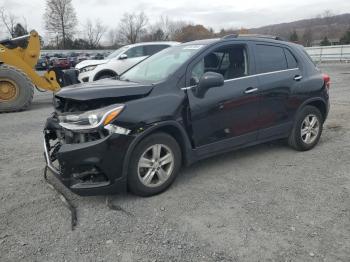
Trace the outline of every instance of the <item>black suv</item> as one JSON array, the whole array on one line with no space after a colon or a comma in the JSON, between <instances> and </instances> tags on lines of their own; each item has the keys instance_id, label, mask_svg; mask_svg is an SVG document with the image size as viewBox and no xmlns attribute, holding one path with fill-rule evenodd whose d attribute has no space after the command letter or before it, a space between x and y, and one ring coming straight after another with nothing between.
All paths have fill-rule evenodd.
<instances>
[{"instance_id":1,"label":"black suv","mask_svg":"<svg viewBox=\"0 0 350 262\"><path fill-rule=\"evenodd\" d=\"M109 194L129 190L138 195L147 196L159 193L166 189L174 180L181 167L202 159L234 149L245 147L272 140L286 138L290 146L301 151L311 149L318 143L329 108L329 77L321 73L315 66L302 46L266 37L236 36L229 36L221 39L213 39L190 42L163 50L135 66L118 78L77 85L63 89L55 95L55 112L47 121L45 129L45 154L48 167L66 186L76 193L82 195Z\"/></svg>"}]
</instances>

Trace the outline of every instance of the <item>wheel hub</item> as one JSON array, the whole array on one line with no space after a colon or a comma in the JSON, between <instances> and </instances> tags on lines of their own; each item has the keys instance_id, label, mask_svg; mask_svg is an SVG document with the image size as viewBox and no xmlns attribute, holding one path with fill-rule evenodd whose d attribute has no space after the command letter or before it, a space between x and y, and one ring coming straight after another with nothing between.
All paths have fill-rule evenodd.
<instances>
[{"instance_id":1,"label":"wheel hub","mask_svg":"<svg viewBox=\"0 0 350 262\"><path fill-rule=\"evenodd\" d=\"M304 143L309 144L313 143L316 139L319 133L319 121L315 115L311 114L307 116L306 116L303 122L302 121L301 132L301 137Z\"/></svg>"},{"instance_id":2,"label":"wheel hub","mask_svg":"<svg viewBox=\"0 0 350 262\"><path fill-rule=\"evenodd\" d=\"M7 79L0 79L0 101L10 101L15 99L18 95L18 87L14 81Z\"/></svg>"},{"instance_id":3,"label":"wheel hub","mask_svg":"<svg viewBox=\"0 0 350 262\"><path fill-rule=\"evenodd\" d=\"M174 166L174 157L172 151L166 146L162 144L155 144L147 149L142 155L139 161L138 166L138 175L140 180L145 186L150 187L154 187L159 186L166 182L170 176L173 170Z\"/></svg>"}]
</instances>

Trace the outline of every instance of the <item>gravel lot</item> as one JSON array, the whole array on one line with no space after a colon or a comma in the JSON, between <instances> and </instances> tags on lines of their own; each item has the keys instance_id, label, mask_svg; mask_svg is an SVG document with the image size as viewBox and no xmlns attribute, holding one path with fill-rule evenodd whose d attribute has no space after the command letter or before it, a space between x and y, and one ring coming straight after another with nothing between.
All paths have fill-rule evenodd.
<instances>
[{"instance_id":1,"label":"gravel lot","mask_svg":"<svg viewBox=\"0 0 350 262\"><path fill-rule=\"evenodd\" d=\"M129 213L108 209L105 197L80 197L65 191L77 208L78 224L75 230L71 231L70 214L53 190L48 187L43 178L44 163L42 141L42 130L45 119L51 113L51 94L36 94L32 108L25 112L0 114L0 261L203 261L350 261L350 65L322 65L323 71L329 73L332 79L331 94L332 107L319 145L309 152L296 152L279 142L265 144L225 154L203 161L183 170L171 188L163 194L149 198L142 198L131 195L117 195L110 198L114 204L119 205ZM50 175L50 180L62 189L59 182Z\"/></svg>"}]
</instances>

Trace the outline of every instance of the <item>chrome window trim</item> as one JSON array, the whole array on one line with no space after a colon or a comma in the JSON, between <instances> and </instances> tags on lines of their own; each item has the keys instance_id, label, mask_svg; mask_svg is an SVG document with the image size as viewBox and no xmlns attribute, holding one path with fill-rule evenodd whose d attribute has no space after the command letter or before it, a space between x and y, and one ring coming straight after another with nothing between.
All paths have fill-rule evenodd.
<instances>
[{"instance_id":1,"label":"chrome window trim","mask_svg":"<svg viewBox=\"0 0 350 262\"><path fill-rule=\"evenodd\" d=\"M244 79L254 77L267 75L279 73L286 72L290 71L299 70L299 68L291 68L293 69L288 69L275 71L263 73L255 74L247 76L240 77L232 79L224 80L224 82L228 82L235 81L242 79ZM181 88L181 90L188 90L194 87L196 85L192 86Z\"/></svg>"}]
</instances>

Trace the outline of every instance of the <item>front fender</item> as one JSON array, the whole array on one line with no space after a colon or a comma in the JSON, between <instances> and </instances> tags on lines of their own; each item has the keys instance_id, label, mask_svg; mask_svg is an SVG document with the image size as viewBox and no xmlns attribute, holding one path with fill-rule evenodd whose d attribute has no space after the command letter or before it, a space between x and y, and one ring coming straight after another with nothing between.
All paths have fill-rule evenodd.
<instances>
[{"instance_id":1,"label":"front fender","mask_svg":"<svg viewBox=\"0 0 350 262\"><path fill-rule=\"evenodd\" d=\"M149 135L158 131L163 131L167 127L171 127L176 128L181 135L182 141L184 143L179 143L181 148L184 155L183 157L187 166L188 165L195 161L194 160L192 152L193 152L189 138L185 129L181 124L176 121L168 121L158 122L151 125L146 126L139 132L135 133L135 138L130 145L127 151L124 160L123 165L122 178L126 178L129 166L129 162L131 157L131 155L135 148L143 139Z\"/></svg>"}]
</instances>

